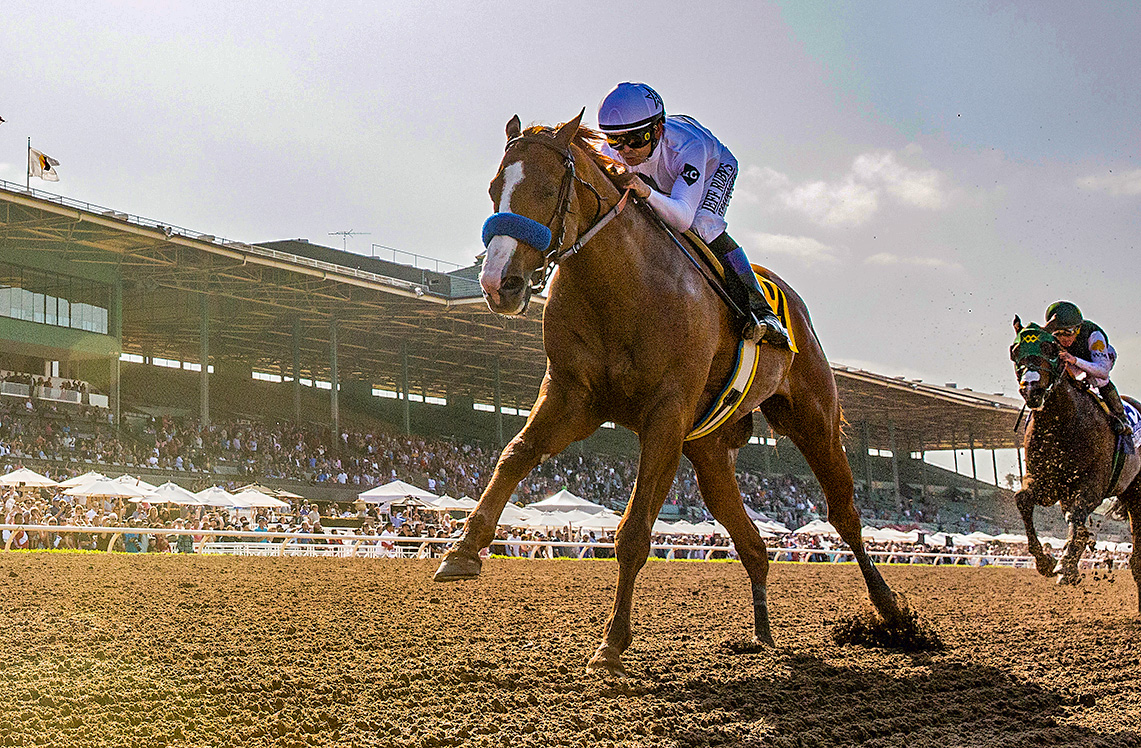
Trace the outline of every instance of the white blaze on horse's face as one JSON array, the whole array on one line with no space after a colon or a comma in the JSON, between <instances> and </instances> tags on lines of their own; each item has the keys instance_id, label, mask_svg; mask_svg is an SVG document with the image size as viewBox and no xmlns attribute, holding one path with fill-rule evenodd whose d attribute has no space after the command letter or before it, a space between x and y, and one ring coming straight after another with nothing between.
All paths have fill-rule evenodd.
<instances>
[{"instance_id":1,"label":"white blaze on horse's face","mask_svg":"<svg viewBox=\"0 0 1141 748\"><path fill-rule=\"evenodd\" d=\"M1023 384L1030 384L1041 380L1041 375L1038 371L1028 370L1023 375L1020 381Z\"/></svg>"},{"instance_id":2,"label":"white blaze on horse's face","mask_svg":"<svg viewBox=\"0 0 1141 748\"><path fill-rule=\"evenodd\" d=\"M518 241L511 237L501 235L492 237L487 250L480 276L480 285L495 306L500 303L499 290L504 270L518 247ZM503 169L503 187L497 211L503 213L511 212L510 202L512 194L524 177L523 163L517 160ZM508 310L501 313L513 313Z\"/></svg>"}]
</instances>

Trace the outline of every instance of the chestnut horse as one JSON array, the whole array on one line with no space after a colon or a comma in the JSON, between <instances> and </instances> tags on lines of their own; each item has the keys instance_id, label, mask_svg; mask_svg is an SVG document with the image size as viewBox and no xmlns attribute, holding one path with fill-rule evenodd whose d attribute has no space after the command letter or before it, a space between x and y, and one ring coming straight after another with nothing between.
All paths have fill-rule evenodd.
<instances>
[{"instance_id":1,"label":"chestnut horse","mask_svg":"<svg viewBox=\"0 0 1141 748\"><path fill-rule=\"evenodd\" d=\"M1091 538L1086 523L1091 513L1109 496L1118 496L1117 508L1128 516L1135 544L1129 563L1139 590L1138 606L1141 613L1141 484L1141 459L1135 451L1127 456L1118 476L1114 480L1113 465L1117 439L1107 415L1090 391L1067 374L1058 354L1062 348L1052 334L1032 322L1024 327L1017 316L1013 319L1017 337L1010 351L1019 380L1019 392L1032 412L1023 438L1028 474L1015 498L1025 526L1030 552L1036 560L1037 571L1046 577L1058 571L1058 584L1079 584L1078 563ZM1059 503L1070 528L1060 564L1042 548L1033 524L1034 506L1050 506ZM1126 398L1137 408L1137 401Z\"/></svg>"},{"instance_id":2,"label":"chestnut horse","mask_svg":"<svg viewBox=\"0 0 1141 748\"><path fill-rule=\"evenodd\" d=\"M502 452L489 483L456 546L447 555L435 575L437 582L474 578L481 572L480 550L491 544L500 514L516 486L540 462L612 420L638 434L640 458L635 486L616 534L615 547L619 568L615 601L601 643L587 667L622 674L621 653L632 643L631 612L635 577L648 558L652 526L673 482L682 453L692 462L705 506L727 529L751 581L756 640L772 646L766 590L768 563L766 546L745 511L734 470L738 450L753 433L751 411L759 405L773 428L796 443L818 478L827 499L828 518L854 552L876 609L887 621L903 621L904 611L863 548L859 515L853 503L853 477L841 444L841 413L834 379L801 299L775 275L768 275L787 294L793 334L800 353L761 345L756 380L735 417L705 437L683 441L699 417L719 393L732 366L739 339L725 303L642 206L626 209L594 235L590 229L623 200L596 148L601 136L580 125L582 115L556 129L533 127L522 133L517 116L507 124L507 150L489 190L497 216L513 220L512 237L485 230L488 252L479 278L490 309L502 315L520 315L552 271L542 325L547 369L527 424Z\"/></svg>"}]
</instances>

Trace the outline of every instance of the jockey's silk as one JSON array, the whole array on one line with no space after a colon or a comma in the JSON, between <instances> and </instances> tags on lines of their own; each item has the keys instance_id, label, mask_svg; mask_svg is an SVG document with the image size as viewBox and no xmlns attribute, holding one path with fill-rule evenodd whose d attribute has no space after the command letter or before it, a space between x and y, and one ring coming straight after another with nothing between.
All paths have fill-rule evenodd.
<instances>
[{"instance_id":1,"label":"jockey's silk","mask_svg":"<svg viewBox=\"0 0 1141 748\"><path fill-rule=\"evenodd\" d=\"M1065 349L1079 361L1078 366L1068 365L1072 374L1074 368L1085 372L1094 386L1103 386L1109 379L1109 374L1116 360L1116 352L1109 343L1108 337L1100 327L1089 320L1084 320L1074 343Z\"/></svg>"},{"instance_id":2,"label":"jockey's silk","mask_svg":"<svg viewBox=\"0 0 1141 748\"><path fill-rule=\"evenodd\" d=\"M735 157L720 141L694 119L685 115L667 115L663 135L649 160L637 166L626 166L628 170L648 177L654 187L649 198L650 205L667 224L682 232L693 228L704 241L710 242L727 229L724 217L738 169ZM622 156L605 143L601 149L603 154L623 164Z\"/></svg>"}]
</instances>

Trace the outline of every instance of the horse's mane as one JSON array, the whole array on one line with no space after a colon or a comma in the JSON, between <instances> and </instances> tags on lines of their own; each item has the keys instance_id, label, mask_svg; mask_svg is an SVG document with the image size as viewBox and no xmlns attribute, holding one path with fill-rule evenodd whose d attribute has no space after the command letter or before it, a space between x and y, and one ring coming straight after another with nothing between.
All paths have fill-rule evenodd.
<instances>
[{"instance_id":1,"label":"horse's mane","mask_svg":"<svg viewBox=\"0 0 1141 748\"><path fill-rule=\"evenodd\" d=\"M613 183L616 176L623 173L625 168L622 163L605 155L601 151L601 147L605 140L605 136L599 131L581 124L577 131L573 142L583 150ZM524 130L522 134L542 134L553 135L560 125L554 128L543 125L534 125Z\"/></svg>"}]
</instances>

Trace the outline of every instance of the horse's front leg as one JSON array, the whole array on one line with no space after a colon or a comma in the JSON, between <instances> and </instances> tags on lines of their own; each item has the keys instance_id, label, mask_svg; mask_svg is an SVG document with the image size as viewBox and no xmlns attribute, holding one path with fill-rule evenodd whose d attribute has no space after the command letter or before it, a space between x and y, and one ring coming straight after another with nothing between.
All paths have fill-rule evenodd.
<instances>
[{"instance_id":1,"label":"horse's front leg","mask_svg":"<svg viewBox=\"0 0 1141 748\"><path fill-rule=\"evenodd\" d=\"M1060 563L1060 567L1056 582L1060 584L1078 585L1082 581L1079 569L1079 562L1090 542L1090 533L1086 523L1091 512L1101 501L1097 494L1083 494L1066 514L1066 519L1069 526L1067 541Z\"/></svg>"},{"instance_id":2,"label":"horse's front leg","mask_svg":"<svg viewBox=\"0 0 1141 748\"><path fill-rule=\"evenodd\" d=\"M615 553L619 566L618 580L613 609L606 625L603 640L586 668L591 671L606 670L614 674L625 675L620 656L632 641L631 618L633 593L636 576L645 563L649 554L652 525L675 478L686 428L680 417L680 407L655 408L655 414L646 419L647 425L640 430L641 451L637 477L632 496L616 533Z\"/></svg>"},{"instance_id":3,"label":"horse's front leg","mask_svg":"<svg viewBox=\"0 0 1141 748\"><path fill-rule=\"evenodd\" d=\"M602 422L590 413L588 394L582 388L561 386L553 382L548 372L540 389L540 395L524 427L502 452L492 476L477 505L467 521L461 539L445 556L434 577L436 582L456 581L478 577L482 564L478 553L492 542L500 515L518 483L541 461L560 452L574 441L590 435Z\"/></svg>"},{"instance_id":4,"label":"horse's front leg","mask_svg":"<svg viewBox=\"0 0 1141 748\"><path fill-rule=\"evenodd\" d=\"M1037 536L1033 520L1034 507L1039 503L1030 489L1022 489L1016 493L1015 500L1023 521L1028 541L1028 550L1035 559L1038 573L1044 576L1049 576L1053 574L1057 566L1055 558L1044 550Z\"/></svg>"}]
</instances>

